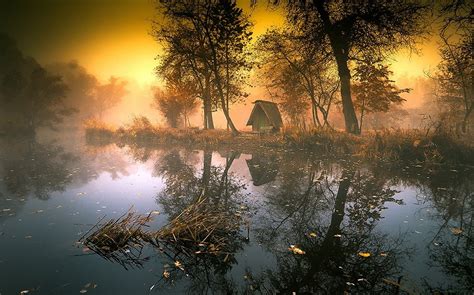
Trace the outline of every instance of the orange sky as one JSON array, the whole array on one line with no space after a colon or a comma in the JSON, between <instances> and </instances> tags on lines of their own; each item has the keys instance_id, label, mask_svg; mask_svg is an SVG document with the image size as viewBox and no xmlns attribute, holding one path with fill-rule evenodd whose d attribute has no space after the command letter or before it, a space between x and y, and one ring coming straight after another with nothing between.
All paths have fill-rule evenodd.
<instances>
[{"instance_id":1,"label":"orange sky","mask_svg":"<svg viewBox=\"0 0 474 295\"><path fill-rule=\"evenodd\" d=\"M157 82L154 74L155 58L160 48L150 35L150 20L154 17L153 0L103 0L99 1L85 0L69 0L65 1L55 0L18 0L2 4L0 11L0 31L5 31L17 40L19 46L26 54L34 57L42 64L64 61L76 60L101 80L105 80L112 75L123 77L132 81L133 85L140 87L147 87ZM409 81L408 77L416 78L424 75L424 72L435 67L439 60L435 41L431 40L420 46L420 55L410 55L405 50L396 55L391 62L394 73L394 78ZM262 2L254 9L250 9L250 0L239 0L239 5L243 7L246 13L251 13L251 19L254 24L254 36L257 36L273 25L282 25L283 17L278 11L267 9L267 5ZM411 85L399 85L404 88Z\"/></svg>"}]
</instances>

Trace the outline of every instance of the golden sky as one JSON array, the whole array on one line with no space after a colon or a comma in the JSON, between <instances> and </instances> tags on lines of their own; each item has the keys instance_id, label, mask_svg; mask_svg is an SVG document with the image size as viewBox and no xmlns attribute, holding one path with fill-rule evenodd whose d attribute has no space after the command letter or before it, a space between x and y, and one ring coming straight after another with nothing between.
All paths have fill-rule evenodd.
<instances>
[{"instance_id":1,"label":"golden sky","mask_svg":"<svg viewBox=\"0 0 474 295\"><path fill-rule=\"evenodd\" d=\"M154 69L157 64L155 58L159 52L159 46L150 35L151 21L155 15L153 0L0 0L0 32L6 32L17 41L19 47L26 55L34 57L43 65L58 62L76 61L104 82L112 75L127 79L129 92L120 105L109 111L108 120L120 124L128 122L136 115L147 115L155 121L161 120L156 111L150 108L153 96L150 87L159 83L154 73ZM436 43L432 38L420 46L420 55L403 51L394 56L390 62L394 73L394 79L400 81L399 87L420 88L416 82L427 71L435 67L439 61ZM246 13L251 15L251 20L254 24L254 38L263 33L272 26L281 26L285 20L281 12L268 7L265 1L261 1L256 7L250 8L250 0L238 0L238 5L242 7ZM250 102L257 99L270 99L264 89L256 87L250 90L250 96L246 103L232 106L231 113L238 128L244 128L251 106ZM405 102L406 107L417 107L421 105L425 89L414 89ZM225 119L218 111L215 115L215 123L217 127L225 128ZM199 111L194 121L199 125L202 119Z\"/></svg>"},{"instance_id":2,"label":"golden sky","mask_svg":"<svg viewBox=\"0 0 474 295\"><path fill-rule=\"evenodd\" d=\"M34 0L2 0L1 8L0 31L5 31L17 40L20 48L27 54L34 57L42 64L46 64L58 61L76 60L92 73L105 80L111 75L125 77L141 84L151 84L155 81L154 70L156 63L154 59L159 51L159 47L150 35L150 20L154 17L153 0L44 0L40 1ZM431 41L421 47L421 55L411 55L407 52L402 52L394 57L392 65L396 77L407 76L419 76L437 64L438 56L435 42ZM239 0L239 4L245 9L246 13L251 13L251 19L254 24L254 36L257 36L273 25L281 25L284 19L278 11L267 9L267 5L263 3L250 10L250 0Z\"/></svg>"}]
</instances>

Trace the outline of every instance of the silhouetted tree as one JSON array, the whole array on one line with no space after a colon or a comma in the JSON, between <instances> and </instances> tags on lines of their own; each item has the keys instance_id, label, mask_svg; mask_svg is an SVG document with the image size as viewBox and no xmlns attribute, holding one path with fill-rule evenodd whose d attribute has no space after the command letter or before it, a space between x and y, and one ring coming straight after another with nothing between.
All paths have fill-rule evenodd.
<instances>
[{"instance_id":1,"label":"silhouetted tree","mask_svg":"<svg viewBox=\"0 0 474 295\"><path fill-rule=\"evenodd\" d=\"M229 103L238 98L245 70L249 68L248 54L245 54L245 48L248 44L251 36L250 28L251 24L240 8L232 1L183 1L179 2L171 1L157 2L158 11L166 17L164 23L155 22L154 36L165 45L164 64L159 68L163 69L167 64L187 68L192 71L202 90L205 116L209 121L211 109L211 92L213 92L216 106L222 109L227 121L228 125L234 134L238 133L229 113ZM208 121L205 127L212 128Z\"/></svg>"},{"instance_id":2,"label":"silhouetted tree","mask_svg":"<svg viewBox=\"0 0 474 295\"><path fill-rule=\"evenodd\" d=\"M392 105L399 105L406 100L399 95L402 93L411 91L408 89L399 89L390 78L392 74L387 65L377 62L372 59L368 59L358 63L355 69L354 78L355 82L352 86L355 98L354 101L355 107L360 111L359 130L362 131L363 120L366 113L383 112L388 112Z\"/></svg>"},{"instance_id":3,"label":"silhouetted tree","mask_svg":"<svg viewBox=\"0 0 474 295\"><path fill-rule=\"evenodd\" d=\"M329 49L337 66L338 73L341 83L341 90L342 106L347 132L356 134L360 133L358 122L354 109L351 92L351 80L350 61L363 55L370 55L382 58L402 46L411 46L415 38L424 32L422 23L427 6L420 1L374 1L370 0L358 1L315 0L301 1L286 0L285 2L288 9L289 19L294 25L306 35L308 41Z\"/></svg>"},{"instance_id":4,"label":"silhouetted tree","mask_svg":"<svg viewBox=\"0 0 474 295\"><path fill-rule=\"evenodd\" d=\"M329 56L318 44L306 42L307 40L297 32L286 29L282 31L274 30L270 30L258 40L257 49L260 54L263 77L264 75L268 87L277 91L283 92L283 99L286 104L291 107L297 106L302 107L305 103L295 101L303 99L308 101L312 108L312 117L314 125L320 127L329 126L328 118L330 109L334 102L336 93L339 87L339 83L331 71L331 66ZM300 116L303 116L304 112L299 112ZM322 123L319 114L323 117Z\"/></svg>"},{"instance_id":5,"label":"silhouetted tree","mask_svg":"<svg viewBox=\"0 0 474 295\"><path fill-rule=\"evenodd\" d=\"M11 123L17 125L12 127L23 128L34 134L37 128L43 126L54 128L57 124L62 122L65 117L73 113L73 109L69 108L64 105L64 98L67 92L67 87L59 76L53 75L49 73L32 58L24 57L12 39L4 35L0 35L0 95L1 111L2 117L11 119Z\"/></svg>"},{"instance_id":6,"label":"silhouetted tree","mask_svg":"<svg viewBox=\"0 0 474 295\"><path fill-rule=\"evenodd\" d=\"M97 110L99 117L102 117L103 113L108 109L118 104L121 100L127 93L126 86L128 82L124 80L113 76L109 78L108 83L99 85L95 89L94 94L94 98L95 106Z\"/></svg>"},{"instance_id":7,"label":"silhouetted tree","mask_svg":"<svg viewBox=\"0 0 474 295\"><path fill-rule=\"evenodd\" d=\"M127 82L122 79L114 77L110 77L106 83L102 83L93 75L88 73L86 69L75 61L65 63L55 63L46 67L50 71L61 76L68 87L68 91L64 100L64 104L69 107L75 108L79 113L71 119L75 123L81 123L85 120L90 119L97 116L102 117L107 110L117 105L127 93Z\"/></svg>"},{"instance_id":8,"label":"silhouetted tree","mask_svg":"<svg viewBox=\"0 0 474 295\"><path fill-rule=\"evenodd\" d=\"M195 112L198 106L197 95L197 88L194 82L183 78L178 72L171 76L166 76L166 88L163 92L160 88L155 88L154 101L153 106L158 109L165 118L169 126L173 128L179 127L182 122L185 127L190 125L189 116Z\"/></svg>"}]
</instances>

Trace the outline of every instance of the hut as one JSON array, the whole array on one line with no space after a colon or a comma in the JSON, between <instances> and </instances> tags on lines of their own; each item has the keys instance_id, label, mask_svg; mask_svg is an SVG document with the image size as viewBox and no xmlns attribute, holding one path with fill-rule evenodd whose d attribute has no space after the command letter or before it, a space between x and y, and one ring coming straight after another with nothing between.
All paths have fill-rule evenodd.
<instances>
[{"instance_id":1,"label":"hut","mask_svg":"<svg viewBox=\"0 0 474 295\"><path fill-rule=\"evenodd\" d=\"M252 158L246 160L247 165L251 176L252 180L254 186L258 186L269 183L275 180L279 170L278 160L276 156L268 156L261 154L252 154Z\"/></svg>"},{"instance_id":2,"label":"hut","mask_svg":"<svg viewBox=\"0 0 474 295\"><path fill-rule=\"evenodd\" d=\"M254 106L246 125L249 126L251 125L253 131L263 132L264 131L271 131L275 132L279 131L283 124L281 116L277 104L269 101L259 100L254 101Z\"/></svg>"}]
</instances>

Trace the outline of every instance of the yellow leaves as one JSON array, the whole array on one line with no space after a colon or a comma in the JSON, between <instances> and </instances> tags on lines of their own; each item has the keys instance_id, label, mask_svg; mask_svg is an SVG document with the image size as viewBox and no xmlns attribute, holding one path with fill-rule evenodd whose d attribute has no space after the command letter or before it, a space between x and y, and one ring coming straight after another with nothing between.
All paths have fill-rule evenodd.
<instances>
[{"instance_id":1,"label":"yellow leaves","mask_svg":"<svg viewBox=\"0 0 474 295\"><path fill-rule=\"evenodd\" d=\"M308 234L309 236L309 237L313 238L317 237L317 234L313 232L312 232Z\"/></svg>"},{"instance_id":2,"label":"yellow leaves","mask_svg":"<svg viewBox=\"0 0 474 295\"><path fill-rule=\"evenodd\" d=\"M163 275L164 278L167 279L170 277L170 272L166 270L164 270L162 275Z\"/></svg>"},{"instance_id":3,"label":"yellow leaves","mask_svg":"<svg viewBox=\"0 0 474 295\"><path fill-rule=\"evenodd\" d=\"M306 252L294 245L289 245L291 246L287 249L290 250L293 254L302 255L306 254Z\"/></svg>"},{"instance_id":4,"label":"yellow leaves","mask_svg":"<svg viewBox=\"0 0 474 295\"><path fill-rule=\"evenodd\" d=\"M369 257L372 255L368 252L359 252L358 255L365 258Z\"/></svg>"},{"instance_id":5,"label":"yellow leaves","mask_svg":"<svg viewBox=\"0 0 474 295\"><path fill-rule=\"evenodd\" d=\"M455 235L458 235L462 233L464 231L460 228L451 228L451 232Z\"/></svg>"},{"instance_id":6,"label":"yellow leaves","mask_svg":"<svg viewBox=\"0 0 474 295\"><path fill-rule=\"evenodd\" d=\"M174 266L175 264L175 267L183 271L184 271L184 267L183 267L181 262L179 261L175 261Z\"/></svg>"}]
</instances>

